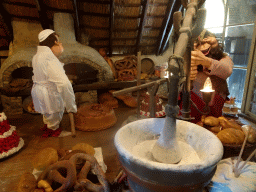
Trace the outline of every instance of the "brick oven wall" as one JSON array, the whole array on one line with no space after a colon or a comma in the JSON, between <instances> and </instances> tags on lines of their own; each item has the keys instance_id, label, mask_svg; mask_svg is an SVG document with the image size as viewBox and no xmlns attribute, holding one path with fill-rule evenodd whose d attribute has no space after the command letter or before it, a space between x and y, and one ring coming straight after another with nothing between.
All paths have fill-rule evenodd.
<instances>
[{"instance_id":1,"label":"brick oven wall","mask_svg":"<svg viewBox=\"0 0 256 192\"><path fill-rule=\"evenodd\" d=\"M65 64L74 63L84 63L89 65L93 68L99 72L97 78L99 82L111 81L114 80L112 71L110 67L103 57L98 53L98 51L88 46L83 45L77 42L75 36L73 19L71 14L65 13L58 13L54 15L54 29L59 36L62 43L63 43L64 51L59 60ZM30 23L24 23L24 21L11 21L14 29L14 42L15 43L11 44L8 58L2 64L0 71L0 87L7 87L12 80L12 72L17 69L23 67L32 67L32 59L36 52L38 41L37 37L39 32L42 30L40 24ZM19 97L10 97L9 100L13 101L13 106L17 106L20 108L15 110L21 112L22 102ZM4 97L5 101L9 99ZM11 106L9 102L7 106ZM13 107L8 107L9 110ZM94 93L89 95L95 95Z\"/></svg>"},{"instance_id":2,"label":"brick oven wall","mask_svg":"<svg viewBox=\"0 0 256 192\"><path fill-rule=\"evenodd\" d=\"M64 51L59 60L65 64L72 63L85 63L91 65L95 69L99 71L97 79L98 78L99 82L110 81L114 80L113 78L113 74L110 67L103 57L98 53L98 51L88 46L83 45L77 42L75 37L74 24L73 19L71 14L67 13L56 13L54 16L54 29L60 37L60 41L63 43ZM38 41L37 37L39 32L42 30L41 26L33 23L27 23L23 21L13 21L12 23L14 30L14 43L10 47L10 54L9 56L2 65L0 71L0 87L4 87L8 85L12 79L11 75L14 70L21 67L33 67L31 62L33 57L36 53L36 46L38 45ZM29 40L28 36L31 36L31 39ZM33 30L32 28L38 28Z\"/></svg>"}]
</instances>

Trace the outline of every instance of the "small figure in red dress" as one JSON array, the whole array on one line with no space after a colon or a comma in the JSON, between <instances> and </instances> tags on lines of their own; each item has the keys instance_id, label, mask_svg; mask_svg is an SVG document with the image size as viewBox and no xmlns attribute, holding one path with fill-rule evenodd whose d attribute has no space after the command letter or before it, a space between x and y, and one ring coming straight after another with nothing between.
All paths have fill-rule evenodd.
<instances>
[{"instance_id":1,"label":"small figure in red dress","mask_svg":"<svg viewBox=\"0 0 256 192\"><path fill-rule=\"evenodd\" d=\"M218 42L215 35L210 32L206 30L204 30L197 39L194 44L194 49L191 53L191 69L190 80L193 80L191 94L191 99L202 112L203 107L204 109L205 104L203 100L201 89L203 89L204 83L208 76L210 78L212 83L212 87L215 91L212 95L211 101L209 103L210 111L209 116L213 116L217 117L222 116L222 109L227 97L229 93L228 87L226 79L232 74L234 64L231 58L227 54L223 52L223 48ZM191 104L191 117L195 118L194 122L201 121L201 115Z\"/></svg>"}]
</instances>

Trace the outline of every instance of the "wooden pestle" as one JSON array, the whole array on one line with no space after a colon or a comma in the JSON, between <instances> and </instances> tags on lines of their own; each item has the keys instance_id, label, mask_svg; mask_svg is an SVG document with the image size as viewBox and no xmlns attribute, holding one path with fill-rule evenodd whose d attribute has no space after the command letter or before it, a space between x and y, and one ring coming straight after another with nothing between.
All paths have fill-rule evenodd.
<instances>
[{"instance_id":1,"label":"wooden pestle","mask_svg":"<svg viewBox=\"0 0 256 192\"><path fill-rule=\"evenodd\" d=\"M194 30L192 35L192 25L193 19L196 13L198 6L202 0L191 0L187 6L186 14L184 18L183 23L181 28L179 28L180 24L180 14L176 13L178 16L174 17L176 21L174 19L175 26L178 26L178 30L180 34L174 51L174 57L170 60L169 65L169 73L172 74L169 78L168 82L170 83L169 88L169 96L168 103L166 107L166 113L165 124L161 133L160 137L157 141L152 150L153 157L160 162L169 164L173 163L178 163L182 157L176 136L176 114L178 106L177 104L178 92L178 84L179 78L178 76L182 69L180 71L180 65L177 58L183 57L185 53L189 41L193 36L197 36L200 34L203 27L198 25L198 21L195 26L196 30ZM202 11L200 16L205 17L205 11Z\"/></svg>"}]
</instances>

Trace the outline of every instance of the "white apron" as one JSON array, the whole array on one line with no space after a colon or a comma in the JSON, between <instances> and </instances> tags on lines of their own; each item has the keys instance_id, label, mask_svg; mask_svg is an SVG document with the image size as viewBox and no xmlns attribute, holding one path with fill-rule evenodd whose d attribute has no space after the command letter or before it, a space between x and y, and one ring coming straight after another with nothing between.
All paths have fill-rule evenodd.
<instances>
[{"instance_id":1,"label":"white apron","mask_svg":"<svg viewBox=\"0 0 256 192\"><path fill-rule=\"evenodd\" d=\"M66 107L67 112L71 112L76 113L77 111L77 107L75 101L75 97L72 86L69 80L66 75L64 70L63 65L58 59L52 52L50 48L46 46L38 46L37 52L32 61L33 73L34 73L33 80L34 86L33 84L31 95L32 95L35 111L36 111L42 114L52 114L58 112L63 112Z\"/></svg>"}]
</instances>

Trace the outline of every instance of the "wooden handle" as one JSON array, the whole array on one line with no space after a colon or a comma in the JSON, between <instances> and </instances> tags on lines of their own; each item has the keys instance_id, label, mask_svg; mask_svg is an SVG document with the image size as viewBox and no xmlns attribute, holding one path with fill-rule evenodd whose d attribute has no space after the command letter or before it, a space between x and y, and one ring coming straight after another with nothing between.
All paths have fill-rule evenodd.
<instances>
[{"instance_id":1,"label":"wooden handle","mask_svg":"<svg viewBox=\"0 0 256 192\"><path fill-rule=\"evenodd\" d=\"M75 128L74 119L73 113L70 112L69 115L71 127L72 137L76 137L76 132Z\"/></svg>"}]
</instances>

